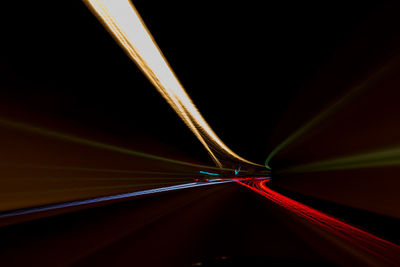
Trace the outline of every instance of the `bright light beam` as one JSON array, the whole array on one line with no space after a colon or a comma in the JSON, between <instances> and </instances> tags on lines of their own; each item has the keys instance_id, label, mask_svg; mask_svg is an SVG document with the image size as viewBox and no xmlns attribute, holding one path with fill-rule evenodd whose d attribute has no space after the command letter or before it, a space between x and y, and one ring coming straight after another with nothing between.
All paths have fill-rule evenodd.
<instances>
[{"instance_id":1,"label":"bright light beam","mask_svg":"<svg viewBox=\"0 0 400 267\"><path fill-rule=\"evenodd\" d=\"M188 95L179 81L148 30L134 6L127 0L83 0L128 55L137 65L159 92L166 100L204 146L218 167L223 167L216 154L217 152L226 157L232 158L245 163L253 165L262 166L261 165L248 161L236 154L226 146L214 132L202 116Z\"/></svg>"}]
</instances>

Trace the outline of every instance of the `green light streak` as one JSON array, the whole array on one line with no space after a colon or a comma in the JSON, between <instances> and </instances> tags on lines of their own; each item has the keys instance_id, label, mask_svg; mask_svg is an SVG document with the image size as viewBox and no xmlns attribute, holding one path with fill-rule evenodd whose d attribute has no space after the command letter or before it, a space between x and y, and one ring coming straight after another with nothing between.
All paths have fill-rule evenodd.
<instances>
[{"instance_id":1,"label":"green light streak","mask_svg":"<svg viewBox=\"0 0 400 267\"><path fill-rule=\"evenodd\" d=\"M367 168L389 166L400 166L400 147L390 149L378 150L366 153L351 155L352 156L343 157L320 161L310 163L291 167L281 171L280 173L308 172L324 171L329 170L335 170L354 169Z\"/></svg>"},{"instance_id":2,"label":"green light streak","mask_svg":"<svg viewBox=\"0 0 400 267\"><path fill-rule=\"evenodd\" d=\"M95 141L58 132L34 126L19 122L12 121L0 118L0 124L4 126L24 131L58 139L61 140L84 145L97 148L129 155L134 156L165 162L193 167L199 168L214 169L221 170L221 168L208 166L186 162L158 156L129 149L121 147ZM224 170L234 170L230 169L222 168Z\"/></svg>"},{"instance_id":3,"label":"green light streak","mask_svg":"<svg viewBox=\"0 0 400 267\"><path fill-rule=\"evenodd\" d=\"M288 137L275 148L268 156L265 162L265 166L269 169L271 169L269 165L270 161L276 154L280 152L286 147L297 139L304 135L311 129L333 114L337 111L342 107L347 104L356 96L364 89L373 81L379 78L387 69L394 64L388 64L383 67L372 75L367 79L363 82L357 86L353 88L345 95L337 101L332 104L313 118L307 122L300 128Z\"/></svg>"},{"instance_id":4,"label":"green light streak","mask_svg":"<svg viewBox=\"0 0 400 267\"><path fill-rule=\"evenodd\" d=\"M197 170L190 172L165 172L151 171L131 170L109 169L88 168L82 167L70 167L66 166L48 165L42 165L20 164L12 164L0 163L0 167L28 168L46 169L55 170L78 171L92 172L111 173L122 173L152 175L163 175L186 176L190 175L197 174Z\"/></svg>"}]
</instances>

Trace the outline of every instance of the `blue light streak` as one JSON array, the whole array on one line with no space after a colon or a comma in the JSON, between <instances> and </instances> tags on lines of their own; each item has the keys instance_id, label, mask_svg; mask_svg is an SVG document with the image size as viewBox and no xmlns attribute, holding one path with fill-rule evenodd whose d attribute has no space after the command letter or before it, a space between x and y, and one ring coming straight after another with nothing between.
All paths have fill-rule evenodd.
<instances>
[{"instance_id":1,"label":"blue light streak","mask_svg":"<svg viewBox=\"0 0 400 267\"><path fill-rule=\"evenodd\" d=\"M224 180L214 179L206 183L197 182L157 188L134 192L114 195L83 200L74 201L55 204L18 210L7 212L0 214L0 219L5 218L35 213L77 206L103 202L122 199L151 194L176 190L210 185L220 184L234 181L230 180Z\"/></svg>"},{"instance_id":2,"label":"blue light streak","mask_svg":"<svg viewBox=\"0 0 400 267\"><path fill-rule=\"evenodd\" d=\"M199 171L200 173L209 175L218 176L219 174L202 171Z\"/></svg>"}]
</instances>

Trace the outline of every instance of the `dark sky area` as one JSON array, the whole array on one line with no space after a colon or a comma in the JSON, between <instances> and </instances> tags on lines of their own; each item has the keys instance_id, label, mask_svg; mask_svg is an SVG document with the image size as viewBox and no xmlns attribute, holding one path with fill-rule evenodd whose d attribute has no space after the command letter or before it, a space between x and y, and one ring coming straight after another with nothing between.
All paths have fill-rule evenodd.
<instances>
[{"instance_id":1,"label":"dark sky area","mask_svg":"<svg viewBox=\"0 0 400 267\"><path fill-rule=\"evenodd\" d=\"M308 118L392 55L398 46L399 1L277 1L277 3L261 1L160 1L138 0L133 2L170 64L202 114L222 140L234 151L247 159L263 163L271 149ZM158 93L81 1L32 1L25 3L10 1L3 9L2 35L1 94L2 115L17 119L32 117L44 126L68 130L78 128L102 136L114 143L121 143L152 152L169 155L168 149L154 148L159 142L173 148L182 156L210 162L205 150ZM46 124L44 118L53 122Z\"/></svg>"}]
</instances>

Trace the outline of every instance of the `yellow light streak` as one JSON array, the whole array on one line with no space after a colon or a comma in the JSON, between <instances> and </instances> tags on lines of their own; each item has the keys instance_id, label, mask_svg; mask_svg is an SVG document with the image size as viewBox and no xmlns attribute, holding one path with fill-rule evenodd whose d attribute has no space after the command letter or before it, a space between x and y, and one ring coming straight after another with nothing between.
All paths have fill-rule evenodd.
<instances>
[{"instance_id":1,"label":"yellow light streak","mask_svg":"<svg viewBox=\"0 0 400 267\"><path fill-rule=\"evenodd\" d=\"M374 82L382 77L397 61L391 61L382 67L377 71L370 76L364 81L353 87L344 95L339 99L331 104L325 109L321 111L315 116L304 124L298 129L280 143L268 156L265 163L266 167L270 169L269 165L272 158L295 141L306 134L312 129L319 124L323 122L339 110L344 106L349 104L353 99L361 94L363 90L364 90Z\"/></svg>"},{"instance_id":2,"label":"yellow light streak","mask_svg":"<svg viewBox=\"0 0 400 267\"><path fill-rule=\"evenodd\" d=\"M193 163L168 158L150 154L126 148L96 141L80 137L59 132L15 121L5 119L0 117L0 127L6 127L32 133L54 138L60 140L83 145L96 148L115 152L123 154L165 162L169 163L182 165L192 167L206 169L216 169L221 170L221 168L214 167ZM231 170L233 169L227 168L222 168L222 170Z\"/></svg>"},{"instance_id":3,"label":"yellow light streak","mask_svg":"<svg viewBox=\"0 0 400 267\"><path fill-rule=\"evenodd\" d=\"M235 159L241 162L253 165L262 166L258 164L251 162L239 156L227 147L211 128L200 113L181 84L170 66L135 8L129 0L83 0L119 44L136 64L184 122L200 141L218 166L223 167L216 154L218 153L222 156Z\"/></svg>"},{"instance_id":4,"label":"yellow light streak","mask_svg":"<svg viewBox=\"0 0 400 267\"><path fill-rule=\"evenodd\" d=\"M357 154L335 158L319 161L309 163L301 165L290 167L279 172L280 173L314 172L322 171L341 170L351 169L372 168L380 167L399 166L400 164L400 147L394 147Z\"/></svg>"}]
</instances>

